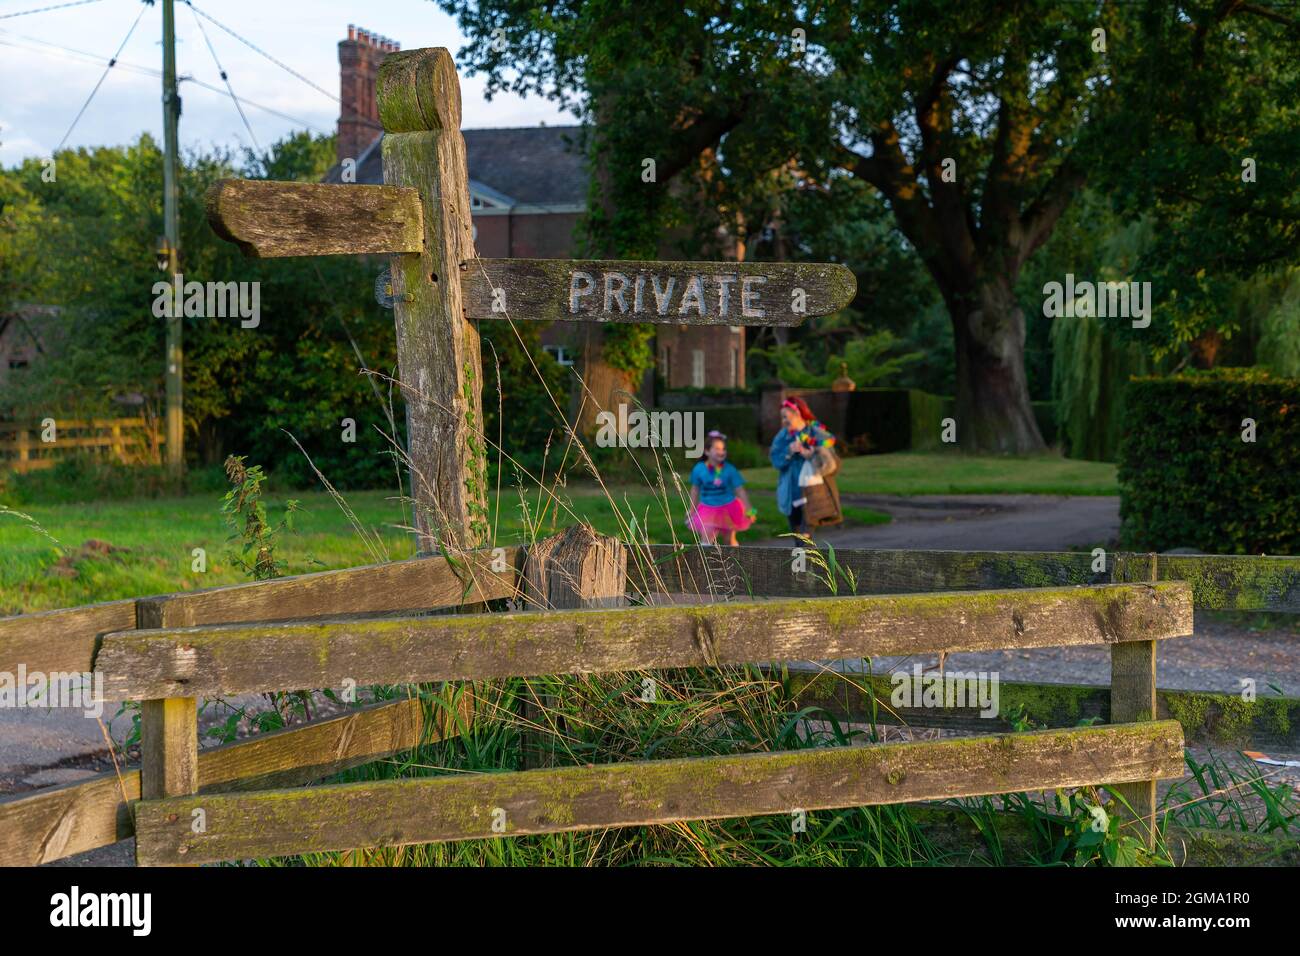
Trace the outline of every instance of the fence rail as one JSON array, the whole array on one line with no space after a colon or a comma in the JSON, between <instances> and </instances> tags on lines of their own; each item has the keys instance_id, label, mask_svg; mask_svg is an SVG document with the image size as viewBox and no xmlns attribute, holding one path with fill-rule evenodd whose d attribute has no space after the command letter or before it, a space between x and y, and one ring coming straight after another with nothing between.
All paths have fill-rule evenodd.
<instances>
[{"instance_id":1,"label":"fence rail","mask_svg":"<svg viewBox=\"0 0 1300 956\"><path fill-rule=\"evenodd\" d=\"M145 722L145 768L0 801L0 857L17 862L44 862L137 834L140 862L185 862L278 852L246 832L219 825L212 839L189 844L156 808L180 799L259 815L332 798L338 784L273 795L264 788L298 786L417 745L422 734L455 735L469 716L431 728L414 700L388 704L199 753L191 716L197 695L336 685L339 679L400 683L892 654L1090 643L1110 646L1115 663L1111 689L1003 684L1009 695L1067 692L1082 710L1119 721L1112 726L993 737L970 745L1028 754L1044 740L1073 741L1087 776L1125 794L1148 820L1156 776L1179 773L1184 731L1267 735L1275 722L1300 717L1300 701L1280 701L1282 712L1243 715L1231 700L1184 699L1155 689L1154 640L1190 633L1193 607L1294 611L1300 603L1300 559L1115 554L1097 574L1089 554L848 551L835 553L837 598L821 575L792 567L789 549L613 548L608 554L626 555L626 590L654 604L694 594L717 603L616 609L428 616L428 612L505 598L573 607L610 602L571 581L574 566L591 572L591 548L563 550L498 549L365 567L0 619L0 670L105 671L110 696L176 703ZM421 787L469 801L517 794L509 833L596 827L769 811L760 803L711 804L672 789L669 760L612 767L533 770L450 783L439 778L384 784L376 793L404 795L370 813L367 826L340 841L456 839L480 833L481 820L398 813ZM860 675L794 674L794 699L860 719L881 687ZM820 781L838 750L764 755L759 767L789 806L787 781ZM944 796L887 783L878 794L834 776L835 807ZM1071 785L1068 769L1040 764L1038 776L1000 778L1008 790ZM614 812L599 794L634 777L647 787L645 800ZM895 757L896 780L924 778L913 752L888 745L866 751ZM944 726L1005 727L958 712L931 710L914 716ZM1146 742L1148 762L1127 773L1116 730ZM570 795L545 813L522 796L530 786ZM935 757L949 769L941 778L951 797L968 782L952 759ZM219 793L233 789L250 802L213 804ZM692 772L710 771L716 758L691 758ZM957 754L970 741L945 741L942 753ZM292 845L295 823L272 832ZM723 781L739 771L717 763Z\"/></svg>"},{"instance_id":2,"label":"fence rail","mask_svg":"<svg viewBox=\"0 0 1300 956\"><path fill-rule=\"evenodd\" d=\"M46 429L42 426L0 422L0 468L22 473L50 468L74 451L89 450L125 464L158 464L159 450L166 439L155 426L141 417L81 420L55 420L52 441L44 440Z\"/></svg>"},{"instance_id":3,"label":"fence rail","mask_svg":"<svg viewBox=\"0 0 1300 956\"><path fill-rule=\"evenodd\" d=\"M166 630L135 630L105 635L95 666L105 673L105 694L111 699L151 699L249 693L308 687L337 687L350 678L360 684L389 684L715 666L773 660L836 659L985 650L1150 641L1191 634L1192 610L1189 588L1178 581L1154 585L1112 585L1084 588L807 599L771 602L411 618L211 626Z\"/></svg>"},{"instance_id":4,"label":"fence rail","mask_svg":"<svg viewBox=\"0 0 1300 956\"><path fill-rule=\"evenodd\" d=\"M460 732L454 716L443 714L429 715L422 700L406 699L365 706L348 714L273 732L198 753L199 793L220 793L235 790L294 786L314 782L331 775ZM131 806L141 798L140 770L128 770L119 774L107 773L81 783L45 789L0 803L0 857L9 865L38 865L135 836ZM459 714L462 726L469 716L470 697L463 697Z\"/></svg>"},{"instance_id":5,"label":"fence rail","mask_svg":"<svg viewBox=\"0 0 1300 956\"><path fill-rule=\"evenodd\" d=\"M143 802L136 808L137 858L144 865L211 862L259 856L469 839L565 832L693 820L809 811L1097 784L1099 767L1113 784L1182 774L1183 735L1176 721L929 742L634 762L608 765L351 784ZM205 816L202 833L191 826L197 810Z\"/></svg>"}]
</instances>

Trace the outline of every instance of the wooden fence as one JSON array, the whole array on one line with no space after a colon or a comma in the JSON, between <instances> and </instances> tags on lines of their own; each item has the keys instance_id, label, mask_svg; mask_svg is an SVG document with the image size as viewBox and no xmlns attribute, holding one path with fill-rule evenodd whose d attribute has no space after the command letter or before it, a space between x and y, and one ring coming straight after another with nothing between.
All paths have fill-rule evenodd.
<instances>
[{"instance_id":1,"label":"wooden fence","mask_svg":"<svg viewBox=\"0 0 1300 956\"><path fill-rule=\"evenodd\" d=\"M153 424L142 418L116 418L83 420L55 420L52 442L43 440L46 430L43 426L0 422L0 468L22 473L53 467L60 460L72 454L90 454L115 460L124 464L158 464L159 451L164 439Z\"/></svg>"},{"instance_id":2,"label":"wooden fence","mask_svg":"<svg viewBox=\"0 0 1300 956\"><path fill-rule=\"evenodd\" d=\"M1214 732L1212 708L1177 708L1176 696L1155 688L1155 641L1191 634L1194 607L1300 611L1300 559L1112 555L1105 572L1093 572L1091 554L836 551L835 595L824 571L782 549L631 548L572 529L536 547L430 558L0 619L0 671L101 672L109 698L142 700L142 768L0 801L0 860L18 865L47 862L135 835L141 864L175 864L372 846L553 832L949 798L1104 783L1123 795L1152 834L1155 779L1181 776L1184 739ZM1078 689L1079 703L1111 723L1078 728L1075 713L1043 714L1045 730L936 741L311 786L333 774L464 730L473 708L467 693L448 711L432 715L418 699L375 704L341 716L199 752L195 700L204 696L287 689L500 678L1065 645L1110 647L1112 687ZM871 679L822 672L797 679L798 701L861 717L881 690ZM1233 713L1235 733L1268 727L1285 736L1300 719L1300 700L1256 701L1245 721L1232 695L1201 695ZM955 710L929 709L892 718L1006 732L1007 725ZM506 598L539 608L508 613L428 615L429 609L470 606ZM624 607L625 594L647 606Z\"/></svg>"}]
</instances>

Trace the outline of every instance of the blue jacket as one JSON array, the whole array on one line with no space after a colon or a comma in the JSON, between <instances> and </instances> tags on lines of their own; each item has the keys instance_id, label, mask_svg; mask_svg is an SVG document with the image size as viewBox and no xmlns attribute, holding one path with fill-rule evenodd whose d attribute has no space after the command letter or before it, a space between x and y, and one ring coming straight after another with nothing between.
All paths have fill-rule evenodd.
<instances>
[{"instance_id":1,"label":"blue jacket","mask_svg":"<svg viewBox=\"0 0 1300 956\"><path fill-rule=\"evenodd\" d=\"M769 457L773 466L778 472L776 493L778 510L787 517L793 509L793 502L800 497L799 475L805 459L801 455L791 453L788 447L801 433L809 433L816 444L827 438L833 439L833 435L824 428L810 423L800 432L792 432L783 427L775 436L770 448Z\"/></svg>"}]
</instances>

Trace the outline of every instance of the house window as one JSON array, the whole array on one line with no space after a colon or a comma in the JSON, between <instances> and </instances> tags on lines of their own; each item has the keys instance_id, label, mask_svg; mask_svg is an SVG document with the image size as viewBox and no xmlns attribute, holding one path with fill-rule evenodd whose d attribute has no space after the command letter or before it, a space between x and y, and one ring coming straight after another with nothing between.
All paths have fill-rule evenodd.
<instances>
[{"instance_id":1,"label":"house window","mask_svg":"<svg viewBox=\"0 0 1300 956\"><path fill-rule=\"evenodd\" d=\"M694 349L692 352L692 387L699 388L705 387L705 352L701 349Z\"/></svg>"},{"instance_id":2,"label":"house window","mask_svg":"<svg viewBox=\"0 0 1300 956\"><path fill-rule=\"evenodd\" d=\"M739 350L734 348L730 350L730 386L734 388L738 387Z\"/></svg>"},{"instance_id":3,"label":"house window","mask_svg":"<svg viewBox=\"0 0 1300 956\"><path fill-rule=\"evenodd\" d=\"M660 347L660 373L665 383L671 388L671 346L665 344Z\"/></svg>"},{"instance_id":4,"label":"house window","mask_svg":"<svg viewBox=\"0 0 1300 956\"><path fill-rule=\"evenodd\" d=\"M545 345L544 349L553 356L558 364L562 366L570 366L574 365L574 360L565 347L560 345Z\"/></svg>"}]
</instances>

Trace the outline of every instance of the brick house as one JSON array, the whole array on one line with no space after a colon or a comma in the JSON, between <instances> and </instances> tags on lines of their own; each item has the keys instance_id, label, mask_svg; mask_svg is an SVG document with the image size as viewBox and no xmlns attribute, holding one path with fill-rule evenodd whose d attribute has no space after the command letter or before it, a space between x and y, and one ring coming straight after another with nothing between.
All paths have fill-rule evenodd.
<instances>
[{"instance_id":1,"label":"brick house","mask_svg":"<svg viewBox=\"0 0 1300 956\"><path fill-rule=\"evenodd\" d=\"M540 126L527 128L464 129L474 241L478 255L493 258L571 258L576 255L575 229L586 208L588 181L581 126ZM387 53L401 48L396 42L350 25L347 39L339 42L341 113L338 124L338 164L326 175L326 182L342 182L345 161L355 160L355 183L382 184L381 126L375 92L379 65ZM744 388L745 332L743 328L660 326L656 338L657 373L665 388ZM564 364L572 364L578 341L575 324L556 322L542 334L543 345Z\"/></svg>"}]
</instances>

